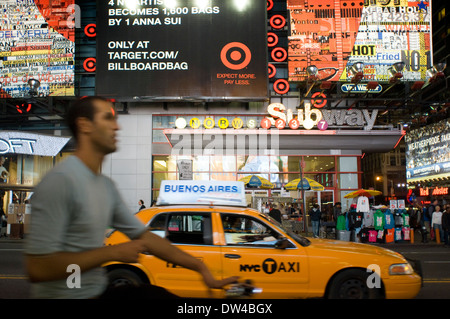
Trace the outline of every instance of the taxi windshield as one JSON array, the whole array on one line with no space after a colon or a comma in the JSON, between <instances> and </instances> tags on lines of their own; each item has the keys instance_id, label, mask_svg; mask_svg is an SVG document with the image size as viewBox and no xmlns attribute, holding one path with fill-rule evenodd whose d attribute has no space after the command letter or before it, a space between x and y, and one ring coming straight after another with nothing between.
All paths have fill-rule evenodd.
<instances>
[{"instance_id":1,"label":"taxi windshield","mask_svg":"<svg viewBox=\"0 0 450 319\"><path fill-rule=\"evenodd\" d=\"M273 218L267 215L262 215L264 216L264 218L268 219L271 223L282 229L285 233L295 240L296 242L305 247L310 245L311 244L310 240L305 237L295 233L292 231L283 226L283 225Z\"/></svg>"}]
</instances>

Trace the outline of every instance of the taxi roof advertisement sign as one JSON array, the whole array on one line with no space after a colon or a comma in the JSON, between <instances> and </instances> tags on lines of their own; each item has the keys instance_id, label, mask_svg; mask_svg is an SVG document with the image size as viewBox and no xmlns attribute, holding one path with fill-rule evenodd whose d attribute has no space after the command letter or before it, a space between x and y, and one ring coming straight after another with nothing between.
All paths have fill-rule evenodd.
<instances>
[{"instance_id":1,"label":"taxi roof advertisement sign","mask_svg":"<svg viewBox=\"0 0 450 319\"><path fill-rule=\"evenodd\" d=\"M188 181L174 180L163 180L161 184L159 196L157 201L157 205L185 205L189 204L202 205L216 205L239 206L245 207L247 204L245 196L245 186L243 182L233 181L196 181L192 180Z\"/></svg>"},{"instance_id":2,"label":"taxi roof advertisement sign","mask_svg":"<svg viewBox=\"0 0 450 319\"><path fill-rule=\"evenodd\" d=\"M174 99L183 100L193 99L208 100L241 99L264 100L268 97L267 57L266 1L231 1L227 0L207 1L182 0L176 1L151 0L141 1L110 0L112 1L97 1L97 43L96 86L97 94L125 101L136 101L148 99L170 100Z\"/></svg>"}]
</instances>

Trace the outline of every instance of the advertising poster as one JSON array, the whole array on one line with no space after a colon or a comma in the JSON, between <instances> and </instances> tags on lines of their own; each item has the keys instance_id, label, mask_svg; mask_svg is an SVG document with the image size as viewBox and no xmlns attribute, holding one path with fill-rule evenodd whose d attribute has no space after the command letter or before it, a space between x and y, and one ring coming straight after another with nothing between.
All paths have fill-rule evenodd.
<instances>
[{"instance_id":1,"label":"advertising poster","mask_svg":"<svg viewBox=\"0 0 450 319\"><path fill-rule=\"evenodd\" d=\"M266 1L236 1L224 0L212 1L208 0L202 1L187 0L173 1L154 0L146 1L132 1L112 0L110 1L98 1L96 85L97 94L121 100L139 101L141 99L186 100L193 99L210 100L244 99L265 100L268 96L267 59Z\"/></svg>"},{"instance_id":2,"label":"advertising poster","mask_svg":"<svg viewBox=\"0 0 450 319\"><path fill-rule=\"evenodd\" d=\"M434 124L411 131L405 136L406 146L406 156L407 170L406 174L408 182L418 181L432 178L436 178L450 176L450 118Z\"/></svg>"},{"instance_id":3,"label":"advertising poster","mask_svg":"<svg viewBox=\"0 0 450 319\"><path fill-rule=\"evenodd\" d=\"M72 25L75 0L62 0L58 1L42 0L1 0L0 5L0 79L2 86L0 93L2 98L20 98L29 96L28 80L32 78L41 81L37 96L74 96L74 72L75 30Z\"/></svg>"},{"instance_id":4,"label":"advertising poster","mask_svg":"<svg viewBox=\"0 0 450 319\"><path fill-rule=\"evenodd\" d=\"M404 61L405 65L402 80L414 81L426 79L426 69L432 66L431 32L431 1L391 0L387 1L373 0L356 1L340 0L287 0L290 16L291 30L289 39L289 81L303 81L307 80L306 67L313 64L319 68L318 79L324 81L350 81L345 68L357 62L364 62L364 80L371 81L388 81L392 75L387 70L396 62Z\"/></svg>"}]
</instances>

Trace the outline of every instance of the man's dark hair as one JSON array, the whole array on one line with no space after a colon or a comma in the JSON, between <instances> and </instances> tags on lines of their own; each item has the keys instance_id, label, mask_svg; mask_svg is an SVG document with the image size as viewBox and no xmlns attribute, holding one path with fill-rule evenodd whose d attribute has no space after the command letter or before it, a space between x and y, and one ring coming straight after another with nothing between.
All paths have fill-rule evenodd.
<instances>
[{"instance_id":1,"label":"man's dark hair","mask_svg":"<svg viewBox=\"0 0 450 319\"><path fill-rule=\"evenodd\" d=\"M95 101L103 101L107 102L109 101L105 98L97 96L88 97L82 98L78 100L71 106L69 108L66 114L66 122L73 136L77 141L78 137L78 128L76 124L77 119L81 117L85 117L92 121L94 119L95 109L94 105Z\"/></svg>"}]
</instances>

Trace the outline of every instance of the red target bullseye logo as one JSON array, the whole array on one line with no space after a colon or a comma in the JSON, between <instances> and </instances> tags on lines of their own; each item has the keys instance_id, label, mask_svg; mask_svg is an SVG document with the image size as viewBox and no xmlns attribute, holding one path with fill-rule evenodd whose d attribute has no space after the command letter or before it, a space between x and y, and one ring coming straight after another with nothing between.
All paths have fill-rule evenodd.
<instances>
[{"instance_id":1,"label":"red target bullseye logo","mask_svg":"<svg viewBox=\"0 0 450 319\"><path fill-rule=\"evenodd\" d=\"M273 78L276 74L276 68L273 64L269 63L268 66L268 76L269 78Z\"/></svg>"},{"instance_id":2,"label":"red target bullseye logo","mask_svg":"<svg viewBox=\"0 0 450 319\"><path fill-rule=\"evenodd\" d=\"M270 11L272 9L274 5L273 0L267 0L267 11Z\"/></svg>"},{"instance_id":3,"label":"red target bullseye logo","mask_svg":"<svg viewBox=\"0 0 450 319\"><path fill-rule=\"evenodd\" d=\"M247 46L242 43L238 42L233 42L224 46L221 52L221 60L224 65L228 68L234 70L240 70L248 66L251 60L251 51Z\"/></svg>"},{"instance_id":4,"label":"red target bullseye logo","mask_svg":"<svg viewBox=\"0 0 450 319\"><path fill-rule=\"evenodd\" d=\"M321 108L325 106L327 103L326 95L324 93L318 92L314 92L316 93L312 94L311 99L312 105L317 108ZM319 99L317 99L315 98L319 97Z\"/></svg>"},{"instance_id":5,"label":"red target bullseye logo","mask_svg":"<svg viewBox=\"0 0 450 319\"><path fill-rule=\"evenodd\" d=\"M273 87L274 91L279 94L286 94L289 90L289 84L287 80L283 79L279 79L274 82Z\"/></svg>"},{"instance_id":6,"label":"red target bullseye logo","mask_svg":"<svg viewBox=\"0 0 450 319\"><path fill-rule=\"evenodd\" d=\"M85 71L90 72L95 72L96 68L96 59L94 58L88 58L84 61L83 66L85 70Z\"/></svg>"},{"instance_id":7,"label":"red target bullseye logo","mask_svg":"<svg viewBox=\"0 0 450 319\"><path fill-rule=\"evenodd\" d=\"M286 50L280 47L276 47L278 48L273 49L271 53L271 56L274 61L278 62L282 62L287 58L287 54Z\"/></svg>"},{"instance_id":8,"label":"red target bullseye logo","mask_svg":"<svg viewBox=\"0 0 450 319\"><path fill-rule=\"evenodd\" d=\"M268 47L273 47L277 45L278 44L278 40L279 40L277 35L276 34L272 32L268 32Z\"/></svg>"},{"instance_id":9,"label":"red target bullseye logo","mask_svg":"<svg viewBox=\"0 0 450 319\"><path fill-rule=\"evenodd\" d=\"M269 20L271 26L276 29L282 29L286 24L286 20L283 16L279 15L275 15L270 18L270 22Z\"/></svg>"},{"instance_id":10,"label":"red target bullseye logo","mask_svg":"<svg viewBox=\"0 0 450 319\"><path fill-rule=\"evenodd\" d=\"M21 113L26 113L30 112L32 105L31 103L24 103L20 105L16 105L16 110L17 108L18 113L23 114Z\"/></svg>"},{"instance_id":11,"label":"red target bullseye logo","mask_svg":"<svg viewBox=\"0 0 450 319\"><path fill-rule=\"evenodd\" d=\"M91 37L95 37L96 35L96 24L89 24L84 28L84 32L86 36Z\"/></svg>"}]
</instances>

